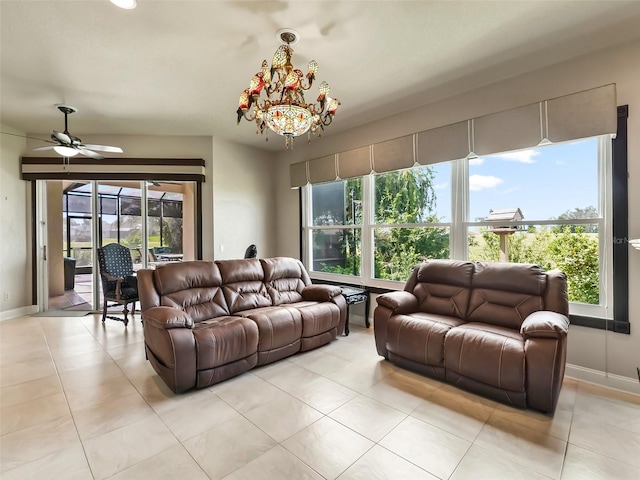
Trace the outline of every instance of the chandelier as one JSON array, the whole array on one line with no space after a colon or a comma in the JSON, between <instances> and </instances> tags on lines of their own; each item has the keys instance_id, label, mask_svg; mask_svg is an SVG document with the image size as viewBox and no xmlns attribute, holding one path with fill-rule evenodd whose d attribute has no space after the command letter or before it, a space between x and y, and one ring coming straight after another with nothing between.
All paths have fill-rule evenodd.
<instances>
[{"instance_id":1,"label":"chandelier","mask_svg":"<svg viewBox=\"0 0 640 480\"><path fill-rule=\"evenodd\" d=\"M268 129L285 137L285 149L293 148L293 139L308 132L308 143L312 134L320 137L324 127L330 125L340 103L337 99L329 97L330 87L324 80L318 87L319 95L314 103L305 101L304 92L311 88L318 70L318 63L314 60L310 61L306 75L300 70L294 68L291 62L293 51L291 45L296 43L299 38L296 31L289 29L283 29L278 32L279 39L283 41L274 54L270 68L266 60L263 60L261 70L252 77L249 87L240 94L237 112L237 124L244 118L249 121L255 121L257 126L256 134L260 135L265 134L268 142Z\"/></svg>"}]
</instances>

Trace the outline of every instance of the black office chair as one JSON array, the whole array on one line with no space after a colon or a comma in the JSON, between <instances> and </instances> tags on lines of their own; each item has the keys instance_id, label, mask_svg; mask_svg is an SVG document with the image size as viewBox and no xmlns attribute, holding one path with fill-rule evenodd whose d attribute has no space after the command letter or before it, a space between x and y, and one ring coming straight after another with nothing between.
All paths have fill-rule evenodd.
<instances>
[{"instance_id":1,"label":"black office chair","mask_svg":"<svg viewBox=\"0 0 640 480\"><path fill-rule=\"evenodd\" d=\"M257 256L257 249L256 245L252 244L246 249L244 256L245 260L247 258L256 258Z\"/></svg>"},{"instance_id":2,"label":"black office chair","mask_svg":"<svg viewBox=\"0 0 640 480\"><path fill-rule=\"evenodd\" d=\"M102 322L107 318L123 322L126 326L128 323L128 304L133 303L131 314L135 314L135 304L138 300L137 278L134 273L132 259L130 250L126 247L117 243L113 243L97 249L102 287L104 300ZM107 307L118 305L124 305L123 312L124 318L107 315ZM109 306L108 302L115 302Z\"/></svg>"}]
</instances>

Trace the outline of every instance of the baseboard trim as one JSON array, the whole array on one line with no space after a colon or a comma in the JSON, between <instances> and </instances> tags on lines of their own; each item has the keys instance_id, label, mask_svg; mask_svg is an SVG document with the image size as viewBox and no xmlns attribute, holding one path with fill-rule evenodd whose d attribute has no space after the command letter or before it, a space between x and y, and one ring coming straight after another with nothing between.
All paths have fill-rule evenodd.
<instances>
[{"instance_id":1,"label":"baseboard trim","mask_svg":"<svg viewBox=\"0 0 640 480\"><path fill-rule=\"evenodd\" d=\"M5 311L0 312L0 321L2 321L22 316L30 315L38 312L38 305L30 305L32 306L27 306Z\"/></svg>"},{"instance_id":2,"label":"baseboard trim","mask_svg":"<svg viewBox=\"0 0 640 480\"><path fill-rule=\"evenodd\" d=\"M636 379L619 375L604 372L580 366L570 364L566 364L565 376L581 381L598 385L633 394L640 395L640 382Z\"/></svg>"}]
</instances>

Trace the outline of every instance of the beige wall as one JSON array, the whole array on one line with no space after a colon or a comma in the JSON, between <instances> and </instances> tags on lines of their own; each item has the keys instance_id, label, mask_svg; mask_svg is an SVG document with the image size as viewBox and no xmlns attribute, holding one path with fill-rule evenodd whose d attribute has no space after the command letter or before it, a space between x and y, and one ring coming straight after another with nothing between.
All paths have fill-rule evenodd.
<instances>
[{"instance_id":1,"label":"beige wall","mask_svg":"<svg viewBox=\"0 0 640 480\"><path fill-rule=\"evenodd\" d=\"M459 121L611 83L617 83L618 105L629 104L628 130L629 134L629 238L640 238L640 137L636 134L640 129L640 41L625 46L589 55L547 68L538 70L433 103L399 115L393 116L338 134L313 141L310 146L278 154L277 178L278 240L278 254L298 256L299 244L298 193L289 188L289 164L325 155ZM629 274L631 335L618 334L575 326L570 328L568 362L578 366L629 378L636 378L635 369L640 363L640 297L632 293L640 291L640 253L629 246ZM340 130L339 113L330 129ZM348 103L344 101L343 109L348 108Z\"/></svg>"},{"instance_id":2,"label":"beige wall","mask_svg":"<svg viewBox=\"0 0 640 480\"><path fill-rule=\"evenodd\" d=\"M257 245L259 257L269 257L277 254L275 229L276 219L273 154L220 139L214 139L214 157L212 177L214 187L214 258L220 259L242 258L247 247L251 244Z\"/></svg>"},{"instance_id":3,"label":"beige wall","mask_svg":"<svg viewBox=\"0 0 640 480\"><path fill-rule=\"evenodd\" d=\"M19 158L26 150L26 139L8 135L0 135L0 266L0 319L11 315L12 310L19 314L22 308L31 305L31 285L32 277L31 273L30 228L30 191L29 184L19 179ZM1 131L16 134L25 134L5 125L0 125Z\"/></svg>"}]
</instances>

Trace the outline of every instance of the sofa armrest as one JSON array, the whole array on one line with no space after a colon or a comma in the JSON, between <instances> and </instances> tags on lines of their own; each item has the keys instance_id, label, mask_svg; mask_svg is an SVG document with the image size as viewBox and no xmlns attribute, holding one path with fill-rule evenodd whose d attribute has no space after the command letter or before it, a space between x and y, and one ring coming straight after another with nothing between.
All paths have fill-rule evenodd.
<instances>
[{"instance_id":1,"label":"sofa armrest","mask_svg":"<svg viewBox=\"0 0 640 480\"><path fill-rule=\"evenodd\" d=\"M569 321L566 316L555 312L547 311L537 311L528 316L521 325L520 332L525 339L534 338L542 338L561 339L567 336L569 325Z\"/></svg>"},{"instance_id":2,"label":"sofa armrest","mask_svg":"<svg viewBox=\"0 0 640 480\"><path fill-rule=\"evenodd\" d=\"M169 307L153 307L144 311L142 315L144 323L159 329L164 329L185 328L192 329L194 324L192 318L185 312L181 310Z\"/></svg>"},{"instance_id":3,"label":"sofa armrest","mask_svg":"<svg viewBox=\"0 0 640 480\"><path fill-rule=\"evenodd\" d=\"M377 304L389 308L393 314L406 314L413 313L418 311L418 299L412 294L405 291L397 291L386 293L377 297Z\"/></svg>"},{"instance_id":4,"label":"sofa armrest","mask_svg":"<svg viewBox=\"0 0 640 480\"><path fill-rule=\"evenodd\" d=\"M341 291L340 287L335 286L331 285L317 284L312 284L314 285L309 285L304 288L301 293L302 296L305 301L317 301L321 302L326 301L331 301L335 297L341 295Z\"/></svg>"}]
</instances>

